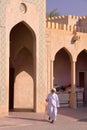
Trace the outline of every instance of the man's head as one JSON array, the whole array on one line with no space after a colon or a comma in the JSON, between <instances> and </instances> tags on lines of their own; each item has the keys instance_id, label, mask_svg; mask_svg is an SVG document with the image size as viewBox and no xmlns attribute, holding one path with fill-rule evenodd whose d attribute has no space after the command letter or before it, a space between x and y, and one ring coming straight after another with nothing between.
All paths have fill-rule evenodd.
<instances>
[{"instance_id":1,"label":"man's head","mask_svg":"<svg viewBox=\"0 0 87 130\"><path fill-rule=\"evenodd\" d=\"M55 87L54 89L53 87L51 90L52 93L55 93L56 91Z\"/></svg>"}]
</instances>

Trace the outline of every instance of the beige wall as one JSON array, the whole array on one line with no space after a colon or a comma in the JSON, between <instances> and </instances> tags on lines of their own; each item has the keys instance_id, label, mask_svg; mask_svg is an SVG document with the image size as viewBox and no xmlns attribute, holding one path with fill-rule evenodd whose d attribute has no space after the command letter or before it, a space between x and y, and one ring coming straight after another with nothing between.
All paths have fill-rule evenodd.
<instances>
[{"instance_id":1,"label":"beige wall","mask_svg":"<svg viewBox=\"0 0 87 130\"><path fill-rule=\"evenodd\" d=\"M79 32L78 31L77 36L81 37L75 42L73 44L72 40L74 33L73 35L73 30L66 30L68 29L63 30L54 25L53 27L52 23L50 27L50 23L47 25L49 25L46 29L46 44L48 44L49 55L48 60L51 64L51 61L55 62L55 58L58 58L56 62L53 67L55 67L55 75L54 77L54 73L52 77L52 70L51 65L50 67L48 63L48 69L51 70L50 73L50 78L53 80L58 84L59 81L59 85L63 84L68 85L68 83L72 85L72 91L74 90L75 92L76 85L77 87L79 81L79 77L77 76L76 78L76 74L78 75L78 72L76 73L76 64L77 60L79 62L77 59L78 55L84 50L85 52L85 56L83 52L81 56L85 58L80 58L80 63L77 64L79 64L77 70L78 71L87 71L87 65L86 61L87 57L87 34L83 32L83 33ZM55 56L61 51L59 50L64 49L66 53L63 56L63 52L61 53L61 57ZM73 104L73 107L76 107L74 103L76 102L76 99L74 98L71 102L75 101ZM67 59L65 57L66 54L68 54L68 62L67 64ZM66 65L68 68L68 70L66 72L67 74L65 75ZM54 79L55 77L55 76L60 79L59 80ZM63 76L61 76L62 74L63 72ZM87 86L87 84L84 85ZM59 68L61 67L62 69ZM85 81L87 80L86 78ZM75 96L74 94L73 97ZM70 62L69 60L70 58ZM60 78L59 76L60 74ZM72 98L70 99L72 100Z\"/></svg>"},{"instance_id":2,"label":"beige wall","mask_svg":"<svg viewBox=\"0 0 87 130\"><path fill-rule=\"evenodd\" d=\"M0 101L0 114L5 113L5 114L9 112L9 64L11 63L10 67L15 67L15 71L14 96L14 107L17 108L33 108L33 110L37 112L41 112L44 111L44 100L46 95L45 91L42 90L46 90L45 77L45 71L42 69L44 65L45 61L44 52L45 54L44 46L45 40L44 35L45 31L45 9L46 11L45 4L45 0L40 1L36 0L35 1L31 0L28 1L24 0L13 0L4 1L2 0L0 4L0 35L1 33L0 42L3 46L4 50L4 56L1 52L0 56L2 57L3 55L2 61L6 61L5 62L4 66L0 68L4 68L4 72L3 77L4 82L2 84L4 90L3 92L3 96L1 96ZM21 27L16 25L21 22L23 26ZM24 6L26 7L26 11L24 10ZM3 74L2 69L0 74ZM10 46L11 48L11 53L10 50ZM2 31L1 29L2 27L3 29ZM9 63L9 59L10 57L10 61ZM10 36L11 33L11 38Z\"/></svg>"},{"instance_id":3,"label":"beige wall","mask_svg":"<svg viewBox=\"0 0 87 130\"><path fill-rule=\"evenodd\" d=\"M46 40L46 41L51 40L47 43L50 44L50 54L52 59L54 59L55 55L60 49L64 47L68 52L69 54L73 59L74 60L76 60L78 55L82 50L87 49L87 44L86 46L87 40L87 35L86 33L82 33L78 32L77 35L80 36L80 39L75 42L76 43L71 43L73 35L74 35L73 32L73 31L64 30L54 29L56 28L52 29L48 28L46 30L48 34L47 34L48 36Z\"/></svg>"}]
</instances>

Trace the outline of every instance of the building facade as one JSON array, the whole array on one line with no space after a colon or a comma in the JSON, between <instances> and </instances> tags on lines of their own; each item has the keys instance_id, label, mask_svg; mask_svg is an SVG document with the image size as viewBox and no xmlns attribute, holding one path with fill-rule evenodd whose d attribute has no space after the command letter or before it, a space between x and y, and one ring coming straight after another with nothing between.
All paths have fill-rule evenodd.
<instances>
[{"instance_id":1,"label":"building facade","mask_svg":"<svg viewBox=\"0 0 87 130\"><path fill-rule=\"evenodd\" d=\"M87 23L87 17L65 16L61 16L47 19L47 22L45 17L46 11L46 0L0 0L0 115L8 115L10 110L26 110L38 112L43 112L45 108L45 99L47 95L50 90L55 84L62 85L71 85L70 107L76 108L76 95L75 91L77 86L84 87L84 102L87 103L87 42L87 31L86 27Z\"/></svg>"},{"instance_id":2,"label":"building facade","mask_svg":"<svg viewBox=\"0 0 87 130\"><path fill-rule=\"evenodd\" d=\"M43 111L44 98L46 97L45 93L46 89L45 78L44 65L45 67L45 33L45 0L12 0L0 0L0 114L4 115L8 114L9 110L15 108L20 109L29 109L33 111Z\"/></svg>"},{"instance_id":3,"label":"building facade","mask_svg":"<svg viewBox=\"0 0 87 130\"><path fill-rule=\"evenodd\" d=\"M87 23L87 17L85 16L80 17L76 16L57 16L59 17L48 18L46 22L46 32L47 54L46 52L48 61L47 65L48 69L48 76L49 74L47 81L50 81L50 86L60 85L61 86L71 86L70 102L70 106L73 108L77 108L77 102L76 93L78 88L83 91L84 89L83 96L83 102L85 106L87 103L87 59L87 27L86 29ZM49 78L50 76L50 80Z\"/></svg>"}]
</instances>

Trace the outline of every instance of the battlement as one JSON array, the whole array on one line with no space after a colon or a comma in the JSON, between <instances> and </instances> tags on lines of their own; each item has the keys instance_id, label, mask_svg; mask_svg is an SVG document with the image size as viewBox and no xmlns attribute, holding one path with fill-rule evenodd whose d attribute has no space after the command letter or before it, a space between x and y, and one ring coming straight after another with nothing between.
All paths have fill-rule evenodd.
<instances>
[{"instance_id":1,"label":"battlement","mask_svg":"<svg viewBox=\"0 0 87 130\"><path fill-rule=\"evenodd\" d=\"M73 26L65 24L60 24L53 22L49 21L51 22L47 21L46 22L46 28L53 29L64 30L68 31L66 30L70 31L75 32L73 31L80 32L87 33L87 28L77 26Z\"/></svg>"},{"instance_id":2,"label":"battlement","mask_svg":"<svg viewBox=\"0 0 87 130\"><path fill-rule=\"evenodd\" d=\"M55 16L50 18L49 16L47 19L47 21L51 21L60 20L68 19L66 20L70 19L75 20L79 20L79 19L83 20L87 19L87 16L74 16L70 15L66 15L64 16Z\"/></svg>"},{"instance_id":3,"label":"battlement","mask_svg":"<svg viewBox=\"0 0 87 130\"><path fill-rule=\"evenodd\" d=\"M52 28L65 30L74 31L80 32L87 33L87 27L86 29L87 23L87 16L74 16L70 15L68 16L56 16L58 17L54 16L56 17L48 18L46 21L46 27L48 28Z\"/></svg>"},{"instance_id":4,"label":"battlement","mask_svg":"<svg viewBox=\"0 0 87 130\"><path fill-rule=\"evenodd\" d=\"M69 16L53 16L55 17L50 17L52 18L48 17L47 20L52 21L53 20L64 19L68 17Z\"/></svg>"},{"instance_id":5,"label":"battlement","mask_svg":"<svg viewBox=\"0 0 87 130\"><path fill-rule=\"evenodd\" d=\"M75 26L73 25L80 26L87 26L87 16L74 16L71 15L67 16L57 16L49 18L47 18L47 21L53 22L61 24L65 24Z\"/></svg>"},{"instance_id":6,"label":"battlement","mask_svg":"<svg viewBox=\"0 0 87 130\"><path fill-rule=\"evenodd\" d=\"M52 22L58 23L61 24L68 24L68 16L57 16L49 18L48 17L47 21Z\"/></svg>"}]
</instances>

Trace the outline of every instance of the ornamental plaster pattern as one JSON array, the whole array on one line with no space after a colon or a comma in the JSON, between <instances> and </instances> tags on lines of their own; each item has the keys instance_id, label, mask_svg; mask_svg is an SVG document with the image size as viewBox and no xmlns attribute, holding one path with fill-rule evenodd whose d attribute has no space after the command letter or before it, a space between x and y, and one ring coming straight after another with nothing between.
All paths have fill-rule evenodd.
<instances>
[{"instance_id":1,"label":"ornamental plaster pattern","mask_svg":"<svg viewBox=\"0 0 87 130\"><path fill-rule=\"evenodd\" d=\"M5 20L6 17L5 17L6 5L5 7L4 2L1 2L0 5L0 26L3 26L5 23L6 18Z\"/></svg>"},{"instance_id":2,"label":"ornamental plaster pattern","mask_svg":"<svg viewBox=\"0 0 87 130\"><path fill-rule=\"evenodd\" d=\"M38 92L38 98L40 99L39 103L41 103L42 102L44 97L43 94L44 88L44 84L45 80L43 74L44 76L44 59L43 61L44 57L44 45L45 41L44 37L45 23L45 11L44 11L45 9L44 2L45 4L44 0L19 0L22 2L29 2L35 4L35 5L39 12L39 42L37 43L38 45L38 59L37 63L38 65L37 72L38 70L37 80L38 82L37 86L39 87ZM1 56L0 61L0 76L1 74L0 79L0 104L5 104L6 102L6 83L5 85L6 78L5 80L6 76L6 33L5 28L1 28L5 26L6 18L6 8L7 4L10 4L10 1L5 0L3 1L4 0L0 1L0 58ZM32 12L30 12L31 14L32 16Z\"/></svg>"},{"instance_id":3,"label":"ornamental plaster pattern","mask_svg":"<svg viewBox=\"0 0 87 130\"><path fill-rule=\"evenodd\" d=\"M0 79L0 105L6 103L5 100L6 102L5 98L6 100L6 40L5 35L6 31L5 33L5 28L3 27L1 28L0 29L0 76L1 74Z\"/></svg>"},{"instance_id":4,"label":"ornamental plaster pattern","mask_svg":"<svg viewBox=\"0 0 87 130\"><path fill-rule=\"evenodd\" d=\"M6 104L6 30L5 26L6 18L6 12L5 14L6 10L6 5L7 1L5 0L0 0L0 105Z\"/></svg>"}]
</instances>

